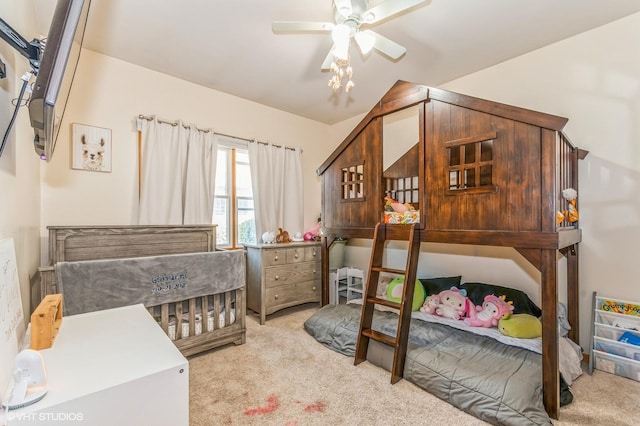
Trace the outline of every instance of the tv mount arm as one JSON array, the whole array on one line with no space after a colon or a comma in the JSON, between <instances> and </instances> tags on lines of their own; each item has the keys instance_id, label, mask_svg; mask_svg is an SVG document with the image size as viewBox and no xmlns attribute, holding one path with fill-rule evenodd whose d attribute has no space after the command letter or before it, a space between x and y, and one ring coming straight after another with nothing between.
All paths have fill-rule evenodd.
<instances>
[{"instance_id":1,"label":"tv mount arm","mask_svg":"<svg viewBox=\"0 0 640 426\"><path fill-rule=\"evenodd\" d=\"M31 73L27 72L22 77L23 83L17 103L7 129L0 144L0 157L1 157L7 142L10 131L14 123L23 97L29 81L32 75L37 75L39 71L41 58L44 44L41 40L35 39L30 43L12 28L0 17L0 37L6 41L10 45L28 59L32 69ZM5 64L0 60L0 77L4 78L6 74Z\"/></svg>"},{"instance_id":2,"label":"tv mount arm","mask_svg":"<svg viewBox=\"0 0 640 426\"><path fill-rule=\"evenodd\" d=\"M18 33L1 18L0 19L0 37L8 43L15 49L29 60L34 74L38 74L42 52L44 45L41 40L35 39L29 42Z\"/></svg>"}]
</instances>

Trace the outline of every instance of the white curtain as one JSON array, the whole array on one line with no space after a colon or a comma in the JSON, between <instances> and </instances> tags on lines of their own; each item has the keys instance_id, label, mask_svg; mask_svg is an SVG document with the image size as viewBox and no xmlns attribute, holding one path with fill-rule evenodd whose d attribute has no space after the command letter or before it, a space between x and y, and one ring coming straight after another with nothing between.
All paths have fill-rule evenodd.
<instances>
[{"instance_id":1,"label":"white curtain","mask_svg":"<svg viewBox=\"0 0 640 426\"><path fill-rule=\"evenodd\" d=\"M279 228L283 228L292 236L298 232L303 233L303 191L301 151L299 148L293 149L255 142L248 145L256 226L256 235L259 241L264 232L272 231L277 234Z\"/></svg>"},{"instance_id":2,"label":"white curtain","mask_svg":"<svg viewBox=\"0 0 640 426\"><path fill-rule=\"evenodd\" d=\"M215 180L218 144L212 131L202 132L192 125L190 128L188 146L186 171L184 191L184 209L183 224L207 224L212 222L215 190Z\"/></svg>"},{"instance_id":3,"label":"white curtain","mask_svg":"<svg viewBox=\"0 0 640 426\"><path fill-rule=\"evenodd\" d=\"M212 131L200 131L194 126L185 127L179 122L175 124L162 122L153 117L153 120L142 120L142 159L141 190L138 223L142 225L169 224L208 224L212 222L215 171L217 151L217 146Z\"/></svg>"}]
</instances>

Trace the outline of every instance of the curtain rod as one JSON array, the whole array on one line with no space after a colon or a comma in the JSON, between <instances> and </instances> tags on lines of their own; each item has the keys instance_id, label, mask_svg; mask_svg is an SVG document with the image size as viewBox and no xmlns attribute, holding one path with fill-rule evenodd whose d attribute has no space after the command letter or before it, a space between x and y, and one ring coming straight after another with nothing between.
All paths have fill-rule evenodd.
<instances>
[{"instance_id":1,"label":"curtain rod","mask_svg":"<svg viewBox=\"0 0 640 426\"><path fill-rule=\"evenodd\" d=\"M229 135L217 132L213 132L213 130L209 129L200 129L196 127L196 130L202 132L207 133L211 131L216 135L222 136L230 138L242 140L251 143L257 143L267 145L269 145L269 143L246 138ZM179 124L179 122L174 122L160 119L156 118L159 123L169 124L175 126ZM152 121L155 117L139 114L137 118L142 119L149 121ZM280 148L282 147L282 145L272 144L270 145ZM297 149L285 146L284 149L295 150ZM183 124L181 125L185 128L189 128L192 126ZM299 151L302 153L302 150Z\"/></svg>"}]
</instances>

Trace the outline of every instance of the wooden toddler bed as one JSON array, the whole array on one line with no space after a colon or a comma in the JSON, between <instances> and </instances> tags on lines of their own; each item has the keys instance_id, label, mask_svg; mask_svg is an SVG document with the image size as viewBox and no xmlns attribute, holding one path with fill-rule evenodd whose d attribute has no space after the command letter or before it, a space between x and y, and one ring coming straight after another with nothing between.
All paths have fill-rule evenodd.
<instances>
[{"instance_id":1,"label":"wooden toddler bed","mask_svg":"<svg viewBox=\"0 0 640 426\"><path fill-rule=\"evenodd\" d=\"M416 84L398 81L317 170L322 179L322 216L326 235L323 239L323 304L328 304L329 248L336 238L372 238L377 224L385 221L384 198L388 196L402 203L411 203L416 210L409 219L419 222L416 228L421 242L503 246L512 247L540 271L543 333L542 377L544 406L551 418L559 418L558 290L558 252L567 257L567 317L572 327L569 336L575 342L579 334L578 309L578 249L581 238L577 215L578 161L588 153L575 147L561 131L568 120L564 118ZM385 142L385 119L410 110L416 110L415 140L390 163L386 153L400 145L396 138ZM387 232L393 234L393 227L387 227Z\"/></svg>"},{"instance_id":2,"label":"wooden toddler bed","mask_svg":"<svg viewBox=\"0 0 640 426\"><path fill-rule=\"evenodd\" d=\"M32 292L38 300L48 294L61 292L65 300L65 315L135 303L143 303L182 353L187 356L230 343L243 344L246 338L245 309L245 262L243 252L215 251L215 225L181 225L177 226L87 226L71 227L49 226L49 266L40 268L41 284ZM209 281L202 284L196 295L187 293L193 290L193 278L188 269L196 259L206 262L216 261ZM215 268L227 269L232 278L223 280L216 277ZM143 298L131 299L133 287L144 287ZM102 289L112 293L114 300L104 303ZM124 267L131 268L121 279L115 271ZM175 274L176 264L182 272ZM73 277L60 281L60 277Z\"/></svg>"}]
</instances>

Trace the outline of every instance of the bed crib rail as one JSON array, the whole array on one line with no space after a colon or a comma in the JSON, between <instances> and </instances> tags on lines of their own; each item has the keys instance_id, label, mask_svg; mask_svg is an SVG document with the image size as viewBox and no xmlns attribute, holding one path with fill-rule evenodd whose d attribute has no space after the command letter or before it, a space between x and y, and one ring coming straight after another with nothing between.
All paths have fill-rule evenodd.
<instances>
[{"instance_id":1,"label":"bed crib rail","mask_svg":"<svg viewBox=\"0 0 640 426\"><path fill-rule=\"evenodd\" d=\"M220 293L190 298L182 301L169 303L148 307L147 309L170 339L175 343L179 350L186 356L228 343L243 344L245 339L244 330L244 289L237 289ZM209 339L213 335L217 336L215 340Z\"/></svg>"}]
</instances>

